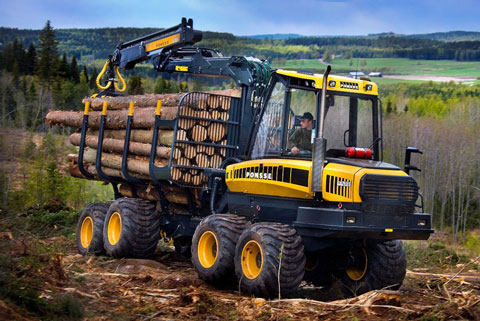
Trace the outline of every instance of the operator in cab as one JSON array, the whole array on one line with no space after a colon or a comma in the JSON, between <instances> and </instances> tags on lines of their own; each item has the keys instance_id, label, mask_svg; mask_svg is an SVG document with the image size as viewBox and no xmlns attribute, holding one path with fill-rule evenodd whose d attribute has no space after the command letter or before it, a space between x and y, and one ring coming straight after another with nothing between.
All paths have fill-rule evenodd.
<instances>
[{"instance_id":1,"label":"operator in cab","mask_svg":"<svg viewBox=\"0 0 480 321\"><path fill-rule=\"evenodd\" d=\"M301 128L296 129L292 135L288 139L288 143L287 148L290 149L291 154L295 155L299 153L300 151L312 153L312 146L311 139L313 124L313 115L309 112L305 112L301 118L301 123L300 121Z\"/></svg>"}]
</instances>

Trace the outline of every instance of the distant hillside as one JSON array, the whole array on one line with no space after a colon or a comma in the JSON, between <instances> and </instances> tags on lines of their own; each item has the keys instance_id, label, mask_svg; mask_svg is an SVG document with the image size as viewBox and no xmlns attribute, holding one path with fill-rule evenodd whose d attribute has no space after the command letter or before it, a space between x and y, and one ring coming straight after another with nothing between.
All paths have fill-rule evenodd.
<instances>
[{"instance_id":1,"label":"distant hillside","mask_svg":"<svg viewBox=\"0 0 480 321\"><path fill-rule=\"evenodd\" d=\"M255 39L284 39L295 38L299 38L303 37L302 35L298 34L260 34L262 35L243 36L240 37Z\"/></svg>"},{"instance_id":2,"label":"distant hillside","mask_svg":"<svg viewBox=\"0 0 480 321\"><path fill-rule=\"evenodd\" d=\"M94 59L99 58L104 58L108 56L120 42L133 39L158 30L153 28L97 28L93 29L55 29L56 38L59 42L58 47L60 52L64 51L69 55L75 55L79 57L86 55L92 55ZM1 27L0 30L0 42L6 44L16 38L26 47L32 42L37 45L40 30L33 30L6 28Z\"/></svg>"},{"instance_id":3,"label":"distant hillside","mask_svg":"<svg viewBox=\"0 0 480 321\"><path fill-rule=\"evenodd\" d=\"M363 36L326 36L308 37L295 34L280 34L260 35L248 37L239 37L230 33L204 32L202 41L195 45L220 50L225 56L238 55L253 56L270 60L281 59L313 59L322 58L325 53L337 56L361 58L404 58L438 60L442 59L466 61L480 61L480 32L453 31L444 33L436 33L420 35L398 35L390 33L386 33ZM95 59L105 59L112 53L117 45L121 42L134 39L158 30L154 28L99 28L95 29L55 29L59 53L66 52L67 56L75 55L84 64L88 64ZM38 37L40 30L30 30L0 27L0 44L8 44L16 37L26 49L31 42L37 45Z\"/></svg>"},{"instance_id":4,"label":"distant hillside","mask_svg":"<svg viewBox=\"0 0 480 321\"><path fill-rule=\"evenodd\" d=\"M424 39L428 39L444 41L480 41L480 32L462 31L451 31L449 32L439 32L435 33L421 34L406 35L403 37L409 38Z\"/></svg>"}]
</instances>

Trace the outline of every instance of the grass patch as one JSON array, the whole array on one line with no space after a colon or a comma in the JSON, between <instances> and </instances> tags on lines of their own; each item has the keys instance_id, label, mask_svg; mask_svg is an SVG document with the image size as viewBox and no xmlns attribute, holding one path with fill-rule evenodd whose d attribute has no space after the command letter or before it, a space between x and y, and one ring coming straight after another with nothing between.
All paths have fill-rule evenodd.
<instances>
[{"instance_id":1,"label":"grass patch","mask_svg":"<svg viewBox=\"0 0 480 321\"><path fill-rule=\"evenodd\" d=\"M442 242L414 241L405 241L404 244L407 254L408 262L407 268L412 270L417 269L427 269L432 272L437 273L446 271L457 266L457 264L467 264L471 259L466 255L460 254L454 249L446 245Z\"/></svg>"},{"instance_id":2,"label":"grass patch","mask_svg":"<svg viewBox=\"0 0 480 321\"><path fill-rule=\"evenodd\" d=\"M25 243L25 254L17 253L17 255L11 255L14 251L10 243L6 242L0 243L0 289L0 298L9 304L13 304L24 310L30 315L45 320L75 320L82 319L84 315L84 308L80 301L70 295L59 294L51 295L44 295L41 290L49 280L54 279L58 280L60 278L53 274L59 267L56 258L58 254L58 247L40 244L34 240L30 240Z\"/></svg>"},{"instance_id":3,"label":"grass patch","mask_svg":"<svg viewBox=\"0 0 480 321\"><path fill-rule=\"evenodd\" d=\"M480 77L480 64L477 62L463 62L452 60L416 60L404 58L360 58L357 68L357 59L352 59L352 64L350 67L350 59L334 59L331 63L334 74L346 73L353 70L366 71L380 71L386 74L413 75L459 76L467 76ZM296 69L308 69L316 71L324 71L326 67L319 59L296 59L292 60L287 60L281 63L277 61L274 66L275 68Z\"/></svg>"}]
</instances>

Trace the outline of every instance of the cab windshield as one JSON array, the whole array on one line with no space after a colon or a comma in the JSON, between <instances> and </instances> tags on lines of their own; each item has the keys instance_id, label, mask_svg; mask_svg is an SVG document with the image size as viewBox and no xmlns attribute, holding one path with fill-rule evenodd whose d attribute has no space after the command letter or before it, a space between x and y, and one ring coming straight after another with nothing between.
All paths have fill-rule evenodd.
<instances>
[{"instance_id":1,"label":"cab windshield","mask_svg":"<svg viewBox=\"0 0 480 321\"><path fill-rule=\"evenodd\" d=\"M288 86L288 82L277 81L265 106L261 120L257 128L257 133L251 155L252 158L287 157L311 159L313 138L315 137L318 117L317 113L320 109L321 91ZM345 157L345 148L351 147L373 148L374 159L378 159L378 134L377 127L376 98L337 92L327 92L326 101L326 110L324 124L324 137L327 141L326 147L327 151L327 157Z\"/></svg>"}]
</instances>

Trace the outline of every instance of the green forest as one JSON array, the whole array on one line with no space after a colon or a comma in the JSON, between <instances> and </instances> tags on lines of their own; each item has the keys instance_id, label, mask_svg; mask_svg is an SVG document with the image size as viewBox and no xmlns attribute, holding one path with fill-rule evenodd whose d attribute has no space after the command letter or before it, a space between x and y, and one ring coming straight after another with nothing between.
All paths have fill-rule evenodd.
<instances>
[{"instance_id":1,"label":"green forest","mask_svg":"<svg viewBox=\"0 0 480 321\"><path fill-rule=\"evenodd\" d=\"M412 174L420 182L425 212L433 213L435 228L467 237L470 229L480 228L480 156L480 85L465 85L453 83L405 83L395 82L380 87L384 117L384 160L403 167L405 146L416 146L425 153L415 157L414 163L423 170ZM122 28L106 29L71 29L55 30L48 21L42 30L24 30L0 28L0 125L4 130L13 129L26 131L32 135L49 131L42 119L49 109L82 109L82 98L97 92L95 82L99 69L99 61L103 61L119 42L150 33L153 29ZM480 61L480 40L444 40L383 35L353 38L343 37L307 37L291 39L260 39L242 38L226 33L205 32L201 46L219 49L226 55L251 55L284 63L298 59L318 58L339 55L344 59L360 59L372 57L462 61ZM63 180L66 171L55 163L56 155L65 154L69 147L62 143L62 133L56 129L45 136L40 148L30 147L25 149L24 156L17 160L24 168L26 180L24 184L15 188L10 183L13 173L2 168L1 181L3 196L2 208L20 209L46 203L51 199L52 191L66 190L68 195L59 194L65 204L77 210L96 197L93 192L83 194L80 190L96 191L105 197L111 194L92 182L81 183ZM213 84L187 78L177 80L164 75L157 75L149 65L142 65L128 74L128 94L183 92L210 88ZM45 177L53 177L52 182L57 182L55 186L45 186ZM288 67L301 69L303 64L299 63ZM82 201L72 196L82 194ZM228 82L216 86L231 86Z\"/></svg>"},{"instance_id":2,"label":"green forest","mask_svg":"<svg viewBox=\"0 0 480 321\"><path fill-rule=\"evenodd\" d=\"M308 59L321 58L327 48L334 54L349 58L401 58L437 60L444 59L462 61L480 61L480 33L459 31L453 32L406 36L387 33L367 36L319 37L289 37L285 38L273 37L258 38L252 37L239 37L229 33L212 32L206 31L203 35L203 39L197 46L218 49L226 56L237 55L246 55L270 60L277 59ZM98 28L94 29L59 29L55 31L59 52L66 52L67 56L73 56L82 61L90 62L96 59L105 59L119 43L137 38L154 32L158 30L153 28ZM26 48L31 44L38 46L40 30L19 29L0 27L0 42L4 46L12 42L16 39Z\"/></svg>"}]
</instances>

